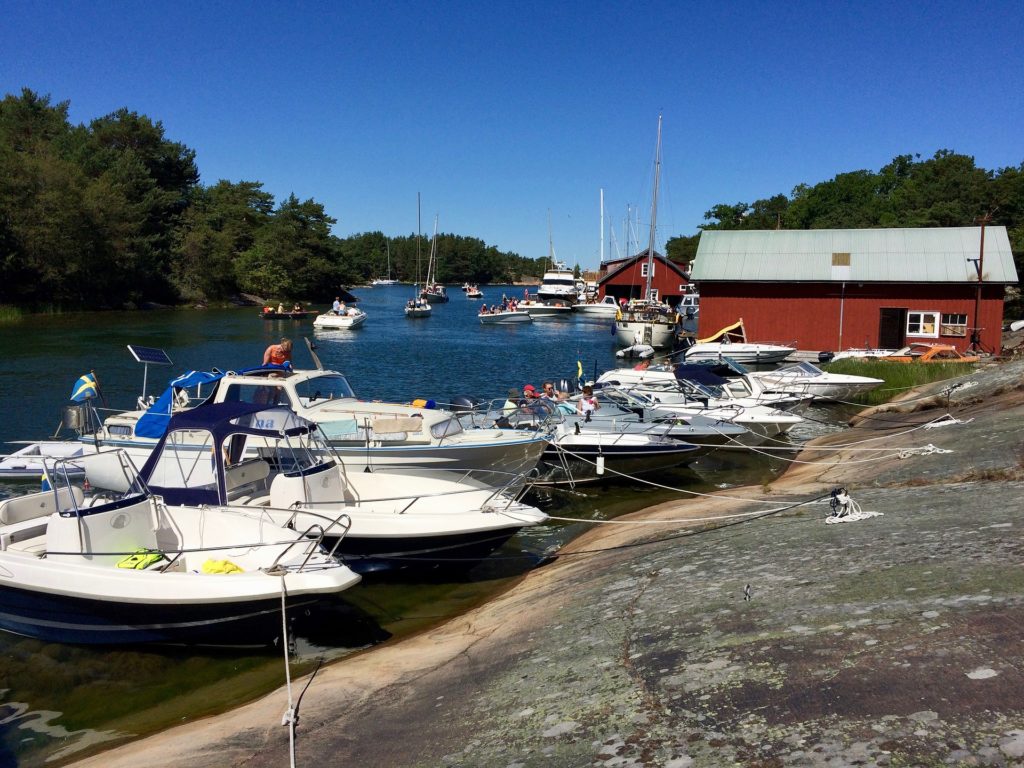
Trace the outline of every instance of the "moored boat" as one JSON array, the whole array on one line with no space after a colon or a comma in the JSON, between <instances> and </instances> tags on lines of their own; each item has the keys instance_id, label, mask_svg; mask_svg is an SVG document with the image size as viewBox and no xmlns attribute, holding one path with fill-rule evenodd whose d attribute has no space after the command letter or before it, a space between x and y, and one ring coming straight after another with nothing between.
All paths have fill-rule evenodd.
<instances>
[{"instance_id":1,"label":"moored boat","mask_svg":"<svg viewBox=\"0 0 1024 768\"><path fill-rule=\"evenodd\" d=\"M0 501L0 629L48 642L103 644L157 642L245 645L262 645L281 640L282 614L330 598L358 582L360 577L322 549L320 540L232 511L185 506L172 509L138 482L122 495L88 500L80 489L69 484L57 468L54 489ZM75 459L89 473L92 462L126 462L109 451Z\"/></svg>"},{"instance_id":2,"label":"moored boat","mask_svg":"<svg viewBox=\"0 0 1024 768\"><path fill-rule=\"evenodd\" d=\"M526 323L531 322L532 319L529 313L524 310L505 310L496 312L480 313L478 316L481 324L487 325Z\"/></svg>"},{"instance_id":3,"label":"moored boat","mask_svg":"<svg viewBox=\"0 0 1024 768\"><path fill-rule=\"evenodd\" d=\"M355 307L349 307L340 314L336 313L332 310L319 315L314 321L313 325L314 329L353 330L363 326L367 319L367 313Z\"/></svg>"}]
</instances>

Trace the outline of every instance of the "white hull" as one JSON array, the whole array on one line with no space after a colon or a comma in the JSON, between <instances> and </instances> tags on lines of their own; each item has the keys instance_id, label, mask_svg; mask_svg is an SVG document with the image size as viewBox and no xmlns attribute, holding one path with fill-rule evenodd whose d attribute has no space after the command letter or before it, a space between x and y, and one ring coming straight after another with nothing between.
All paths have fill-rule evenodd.
<instances>
[{"instance_id":1,"label":"white hull","mask_svg":"<svg viewBox=\"0 0 1024 768\"><path fill-rule=\"evenodd\" d=\"M640 344L651 346L657 349L671 348L674 344L675 339L676 327L674 323L670 323L643 321L616 320L616 337L619 344L625 346Z\"/></svg>"},{"instance_id":2,"label":"white hull","mask_svg":"<svg viewBox=\"0 0 1024 768\"><path fill-rule=\"evenodd\" d=\"M530 314L524 311L517 311L513 312L503 312L479 315L480 323L486 325L522 323L527 323L532 321Z\"/></svg>"},{"instance_id":3,"label":"white hull","mask_svg":"<svg viewBox=\"0 0 1024 768\"><path fill-rule=\"evenodd\" d=\"M698 361L717 360L723 357L727 357L742 364L750 364L755 365L780 363L796 351L793 347L777 345L750 343L698 343L688 348L685 352L685 361Z\"/></svg>"},{"instance_id":4,"label":"white hull","mask_svg":"<svg viewBox=\"0 0 1024 768\"><path fill-rule=\"evenodd\" d=\"M86 446L74 441L43 441L27 445L0 459L0 480L11 479L39 481L45 467L52 469L56 461L81 456L86 450ZM82 474L81 470L76 469L72 464L66 465L68 473L74 475Z\"/></svg>"},{"instance_id":5,"label":"white hull","mask_svg":"<svg viewBox=\"0 0 1024 768\"><path fill-rule=\"evenodd\" d=\"M797 394L809 395L821 400L850 400L883 384L883 380L875 378L826 372L807 362L770 371L750 374L757 379L769 390Z\"/></svg>"},{"instance_id":6,"label":"white hull","mask_svg":"<svg viewBox=\"0 0 1024 768\"><path fill-rule=\"evenodd\" d=\"M614 300L594 303L577 303L572 306L573 311L579 314L592 317L607 318L614 318L619 309Z\"/></svg>"},{"instance_id":7,"label":"white hull","mask_svg":"<svg viewBox=\"0 0 1024 768\"><path fill-rule=\"evenodd\" d=\"M539 302L522 302L517 305L519 311L525 310L530 316L535 318L546 317L562 317L571 315L572 311L572 306L565 302L558 302L550 304Z\"/></svg>"},{"instance_id":8,"label":"white hull","mask_svg":"<svg viewBox=\"0 0 1024 768\"><path fill-rule=\"evenodd\" d=\"M332 312L321 314L314 321L313 326L315 329L334 330L353 330L360 327L366 322L367 314L358 310L356 315L337 315Z\"/></svg>"}]
</instances>

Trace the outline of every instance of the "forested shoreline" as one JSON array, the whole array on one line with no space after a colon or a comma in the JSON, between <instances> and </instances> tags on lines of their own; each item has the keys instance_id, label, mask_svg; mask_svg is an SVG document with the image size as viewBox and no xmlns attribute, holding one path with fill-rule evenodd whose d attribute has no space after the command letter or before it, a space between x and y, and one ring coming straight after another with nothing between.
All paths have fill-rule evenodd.
<instances>
[{"instance_id":1,"label":"forested shoreline","mask_svg":"<svg viewBox=\"0 0 1024 768\"><path fill-rule=\"evenodd\" d=\"M24 88L20 95L6 95L0 103L0 305L42 311L227 301L247 292L274 300L329 301L338 286L361 284L384 274L390 252L391 276L409 283L416 279L417 234L387 238L382 232L366 232L340 238L330 232L335 220L320 203L292 195L279 202L256 181L222 181L203 186L192 148L166 137L161 123L125 108L80 126L69 123L68 105ZM708 210L699 229L777 229L969 226L985 220L1008 228L1019 274L1024 254L1024 164L992 171L978 167L972 157L941 149L932 158L899 155L878 171L857 170L751 203L717 204ZM531 259L490 246L478 238L453 234L438 234L440 282L509 282L542 276L547 258ZM666 251L671 260L692 261L700 234L669 238ZM429 249L429 235L422 240L424 260Z\"/></svg>"}]
</instances>

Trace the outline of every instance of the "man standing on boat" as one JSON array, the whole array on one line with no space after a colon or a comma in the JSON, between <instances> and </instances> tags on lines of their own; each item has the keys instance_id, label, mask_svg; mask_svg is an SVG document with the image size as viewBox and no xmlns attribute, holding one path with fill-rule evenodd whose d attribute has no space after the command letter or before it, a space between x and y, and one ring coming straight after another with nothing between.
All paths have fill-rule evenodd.
<instances>
[{"instance_id":1,"label":"man standing on boat","mask_svg":"<svg viewBox=\"0 0 1024 768\"><path fill-rule=\"evenodd\" d=\"M334 301L332 306L332 310L336 316L342 314L341 309L342 306L340 301L340 297L336 297Z\"/></svg>"}]
</instances>

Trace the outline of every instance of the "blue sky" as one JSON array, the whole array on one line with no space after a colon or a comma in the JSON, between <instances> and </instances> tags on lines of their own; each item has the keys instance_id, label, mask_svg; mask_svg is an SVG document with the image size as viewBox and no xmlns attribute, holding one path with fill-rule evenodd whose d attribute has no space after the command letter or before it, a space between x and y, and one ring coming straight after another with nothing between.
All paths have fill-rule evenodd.
<instances>
[{"instance_id":1,"label":"blue sky","mask_svg":"<svg viewBox=\"0 0 1024 768\"><path fill-rule=\"evenodd\" d=\"M340 236L377 229L396 236L416 231L416 192L422 195L423 228L428 234L437 213L441 230L480 237L493 246L532 257L548 254L548 211L557 257L592 268L600 258L599 190L604 188L607 223L624 251L626 206L640 209L641 238L646 245L658 113L664 114L662 180L657 222L659 249L671 235L693 234L712 205L758 199L860 168L876 170L898 154L954 149L991 169L1024 163L1024 3L786 2L515 3L277 2L7 2L0 27L0 85L6 94L26 87L71 103L71 119L78 124L125 106L162 122L168 137L195 149L203 182L257 180L279 200L291 193L323 203ZM605 253L615 254L606 232Z\"/></svg>"}]
</instances>

